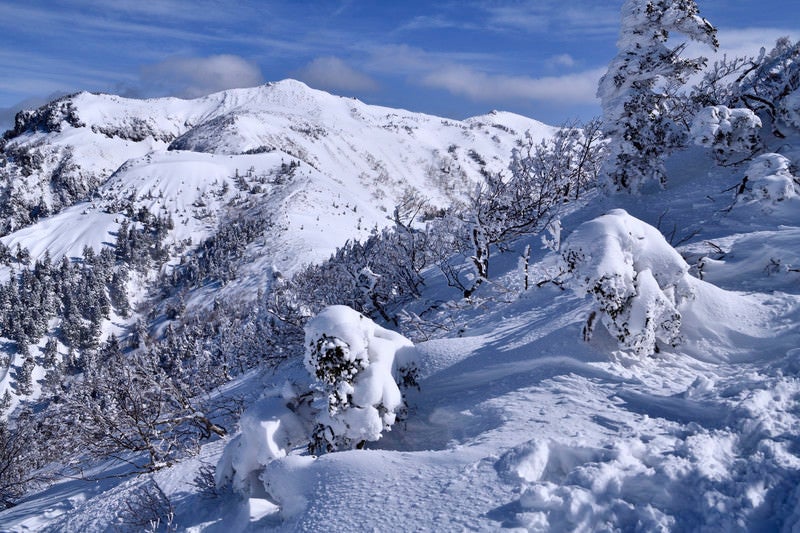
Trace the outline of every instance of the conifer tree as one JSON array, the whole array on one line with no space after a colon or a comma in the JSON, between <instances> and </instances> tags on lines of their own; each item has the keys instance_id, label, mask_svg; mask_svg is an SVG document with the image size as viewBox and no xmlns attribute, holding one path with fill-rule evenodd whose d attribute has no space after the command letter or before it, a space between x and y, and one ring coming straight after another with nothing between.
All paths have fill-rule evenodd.
<instances>
[{"instance_id":1,"label":"conifer tree","mask_svg":"<svg viewBox=\"0 0 800 533\"><path fill-rule=\"evenodd\" d=\"M29 395L33 393L32 373L35 367L35 363L32 356L27 355L24 360L17 374L17 389L21 395Z\"/></svg>"},{"instance_id":2,"label":"conifer tree","mask_svg":"<svg viewBox=\"0 0 800 533\"><path fill-rule=\"evenodd\" d=\"M603 128L610 141L602 174L607 178L606 185L613 190L635 192L652 179L664 186L666 179L662 158L672 150L686 143L688 125L682 119L675 95L679 87L686 82L688 76L697 71L705 64L705 58L688 59L681 57L685 43L672 47L666 45L671 32L681 33L691 39L717 48L716 30L707 20L699 16L699 10L694 0L626 0L622 8L622 22L618 44L619 53L611 62L608 70L599 83L598 93L603 109Z\"/></svg>"}]
</instances>

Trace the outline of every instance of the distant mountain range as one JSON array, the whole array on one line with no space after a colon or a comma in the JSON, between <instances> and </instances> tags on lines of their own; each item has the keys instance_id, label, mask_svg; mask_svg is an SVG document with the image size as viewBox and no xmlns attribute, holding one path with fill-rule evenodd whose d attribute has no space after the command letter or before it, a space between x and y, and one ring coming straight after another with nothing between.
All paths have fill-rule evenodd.
<instances>
[{"instance_id":1,"label":"distant mountain range","mask_svg":"<svg viewBox=\"0 0 800 533\"><path fill-rule=\"evenodd\" d=\"M365 104L357 100L330 95L291 79L253 88L229 90L193 100L170 98L140 100L84 92L58 99L38 109L17 114L15 128L4 133L0 155L0 225L5 245L29 247L33 260L48 248L54 259L63 254L77 256L86 244L98 248L116 228L121 201L131 200L136 209L144 207L156 215L170 215L176 223L171 238L176 243L191 237L196 243L230 217L248 216L236 210L237 181L258 182L259 209L268 211L276 225L265 237L271 247L270 260L283 270L324 258L348 239L367 236L373 228L383 226L400 198L410 192L423 193L433 204L443 206L469 192L484 171L503 171L516 142L529 130L535 139L548 136L554 129L534 120L509 113L496 112L460 121ZM291 179L278 179L279 174L288 172L291 165Z\"/></svg>"},{"instance_id":2,"label":"distant mountain range","mask_svg":"<svg viewBox=\"0 0 800 533\"><path fill-rule=\"evenodd\" d=\"M470 193L486 172L502 172L508 165L514 148L527 132L535 139L548 137L555 129L534 120L508 113L497 112L461 121L376 106L314 90L292 79L252 88L229 90L192 100L169 98L139 100L84 92L60 98L42 107L17 113L14 129L5 132L0 143L0 244L15 257L0 263L0 281L7 283L12 272L46 258L56 264L65 257L80 264L89 248L96 254L115 251L121 227L147 233L158 220L159 244L159 259L145 267L152 270L128 281L125 289L133 306L153 293L152 280L194 256L209 255L208 242L224 244L225 283L206 285L185 295L188 305L207 305L222 297L250 302L278 271L286 277L304 265L322 261L349 240L367 238L373 231L391 223L392 211L401 200L412 195L422 196L433 206L444 207ZM3 343L10 363L0 379L0 391L15 390L15 368L21 368L25 358L12 341ZM112 313L102 327L102 336L126 334L138 316L121 317ZM48 335L63 339L63 318L57 313ZM43 349L46 338L37 333L29 337L34 355ZM34 371L34 382L45 374L38 365Z\"/></svg>"}]
</instances>

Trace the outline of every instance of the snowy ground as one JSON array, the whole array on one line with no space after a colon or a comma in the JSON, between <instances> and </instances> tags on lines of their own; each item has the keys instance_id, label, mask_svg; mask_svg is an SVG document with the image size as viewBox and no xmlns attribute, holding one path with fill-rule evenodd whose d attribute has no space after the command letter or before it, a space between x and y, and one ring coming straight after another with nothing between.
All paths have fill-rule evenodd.
<instances>
[{"instance_id":1,"label":"snowy ground","mask_svg":"<svg viewBox=\"0 0 800 533\"><path fill-rule=\"evenodd\" d=\"M622 207L672 238L697 277L695 299L683 309L682 344L646 357L620 352L616 342L600 327L589 344L580 339L591 301L551 284L521 292L516 253L496 257L494 287L487 289L478 307L455 303L442 307L439 318L453 326L447 336L417 343L421 370L420 389L408 392L409 415L405 423L363 449L311 457L301 449L269 464L262 476L271 489L269 497L246 498L229 491L210 495L196 479L203 466L215 465L226 442L208 443L198 456L149 477L62 482L0 514L3 531L78 531L135 528L128 505L156 482L169 502L161 504L162 519L190 531L518 530L639 531L667 530L786 531L800 529L800 328L800 275L797 271L800 242L800 206L795 198L781 204L758 202L729 209L733 196L723 191L741 179L741 170L716 170L697 152L677 161L669 190L636 197L601 198L564 220L564 233L614 207ZM254 374L230 387L251 393L276 387L304 370L299 360L273 374ZM428 282L428 302L457 297L440 279ZM534 270L553 265L553 257L540 250Z\"/></svg>"}]
</instances>

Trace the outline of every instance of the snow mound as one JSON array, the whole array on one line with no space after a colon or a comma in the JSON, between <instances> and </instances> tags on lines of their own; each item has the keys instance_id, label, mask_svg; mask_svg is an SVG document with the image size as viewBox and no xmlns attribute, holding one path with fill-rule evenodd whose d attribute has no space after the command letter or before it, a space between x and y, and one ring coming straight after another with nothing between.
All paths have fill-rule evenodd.
<instances>
[{"instance_id":1,"label":"snow mound","mask_svg":"<svg viewBox=\"0 0 800 533\"><path fill-rule=\"evenodd\" d=\"M274 460L286 456L289 450L306 440L307 431L301 419L286 406L291 401L284 397L274 395L263 398L245 411L240 420L240 433L227 444L215 472L216 486L220 488L231 485L235 492L253 497L265 497L263 485L259 478L264 467Z\"/></svg>"},{"instance_id":2,"label":"snow mound","mask_svg":"<svg viewBox=\"0 0 800 533\"><path fill-rule=\"evenodd\" d=\"M761 121L752 110L744 108L730 109L724 105L705 107L695 117L691 128L690 135L695 144L709 148L717 155L723 156L738 152L751 152L758 146L758 131L762 125Z\"/></svg>"},{"instance_id":3,"label":"snow mound","mask_svg":"<svg viewBox=\"0 0 800 533\"><path fill-rule=\"evenodd\" d=\"M759 156L751 162L745 174L746 183L749 184L749 190L745 190L739 199L738 205L757 204L768 211L778 203L788 200L797 200L800 196L800 179L791 173L791 160L777 153L767 153Z\"/></svg>"},{"instance_id":4,"label":"snow mound","mask_svg":"<svg viewBox=\"0 0 800 533\"><path fill-rule=\"evenodd\" d=\"M618 349L640 356L680 347L680 353L705 361L739 361L752 360L762 354L769 337L775 335L774 323L794 312L790 296L749 294L727 291L690 275L688 265L677 251L669 245L657 229L631 216L623 210L618 209L584 223L569 236L562 250L562 258L573 277L570 284L578 293L592 295L595 305L584 328L584 340L590 340L598 319L616 342ZM772 343L778 352L789 346L773 338Z\"/></svg>"},{"instance_id":5,"label":"snow mound","mask_svg":"<svg viewBox=\"0 0 800 533\"><path fill-rule=\"evenodd\" d=\"M267 498L278 503L285 514L302 505L287 495L298 491L288 490L285 483L276 479L292 469L299 460L303 465L314 458L289 454L292 450L303 446L323 452L362 447L366 441L376 441L393 425L404 406L403 396L397 383L398 369L412 365L415 351L411 342L401 335L378 325L368 318L346 306L332 306L325 309L307 324L305 367L315 380L308 391L302 392L287 383L281 391L273 390L247 410L241 418L240 433L228 443L217 466L215 480L217 487L232 486L235 491L250 498Z\"/></svg>"},{"instance_id":6,"label":"snow mound","mask_svg":"<svg viewBox=\"0 0 800 533\"><path fill-rule=\"evenodd\" d=\"M649 355L657 351L657 340L672 346L678 343L681 318L678 306L693 295L687 279L689 267L677 251L669 245L657 229L631 216L623 209L616 209L607 214L582 224L569 237L562 250L562 256L568 271L573 274L573 288L580 293L593 295L596 305L588 320L584 333L586 340L590 338L597 317L622 348L638 355Z\"/></svg>"},{"instance_id":7,"label":"snow mound","mask_svg":"<svg viewBox=\"0 0 800 533\"><path fill-rule=\"evenodd\" d=\"M400 334L381 327L363 315L346 306L330 306L320 313L306 325L306 350L304 365L316 380L315 404L319 410L312 446L320 451L329 451L363 446L365 441L375 441L395 423L398 412L403 408L403 399L395 377L398 368L411 361L414 345Z\"/></svg>"}]
</instances>

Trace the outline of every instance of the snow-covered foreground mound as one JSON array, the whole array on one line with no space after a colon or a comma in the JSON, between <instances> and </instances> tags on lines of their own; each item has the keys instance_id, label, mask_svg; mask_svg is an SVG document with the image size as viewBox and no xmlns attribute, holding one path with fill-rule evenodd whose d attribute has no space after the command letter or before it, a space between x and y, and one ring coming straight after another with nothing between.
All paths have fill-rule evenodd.
<instances>
[{"instance_id":1,"label":"snow-covered foreground mound","mask_svg":"<svg viewBox=\"0 0 800 533\"><path fill-rule=\"evenodd\" d=\"M582 249L596 277L577 267L576 280L615 280L617 290L589 291L594 297L615 295L620 305L608 330L634 332L658 321L667 305L676 329L656 355L649 358L617 338L598 335L588 344L577 344L587 312L581 297L546 289L484 315L477 323L492 324L463 339L442 339L419 344L421 371L420 390L409 393L410 415L404 431L390 433L367 450L339 452L316 458L294 454L267 463L260 478L270 490L239 504L250 528L273 527L289 530L389 529L400 524L432 530L492 529L519 527L531 530L689 530L706 527L718 530L768 529L800 523L794 511L798 500L800 421L794 406L800 393L798 331L783 325L798 323L800 299L786 295L752 295L726 291L687 275L688 266L655 229L618 210L583 225L565 243L565 256ZM683 297L674 298L680 284Z\"/></svg>"},{"instance_id":2,"label":"snow-covered foreground mound","mask_svg":"<svg viewBox=\"0 0 800 533\"><path fill-rule=\"evenodd\" d=\"M606 330L617 342L619 349L641 356L671 350L702 360L713 361L744 361L764 358L764 340L773 336L774 319L793 305L791 298L729 292L689 275L690 267L677 251L671 247L657 229L631 216L622 209L616 209L605 215L584 223L572 233L562 249L562 255L567 271L574 275L572 284L579 294L590 294L595 304L583 331L584 340L590 340L597 321L603 324ZM776 342L772 344L779 350L786 344Z\"/></svg>"},{"instance_id":3,"label":"snow-covered foreground mound","mask_svg":"<svg viewBox=\"0 0 800 533\"><path fill-rule=\"evenodd\" d=\"M583 243L584 252L606 257L604 273L619 272L635 308L646 293L651 304L667 299L681 318L674 343L658 341L659 352L640 356L598 326L590 342L582 342L584 325L597 304L594 298L549 284L511 297L506 292L478 307L452 307L448 312L458 327L453 336L415 344L419 389L406 389L407 418L364 447L313 456L306 451L314 418L299 420L296 412L313 413L310 402L298 409L303 384L317 400L330 399L335 388L313 389L314 379L299 361L277 373L236 383L238 390L255 389L268 382L268 393L242 417L240 436L206 445L198 457L145 478L89 484L82 481L65 482L1 515L10 530L85 531L131 523L127 505L161 489L174 524L191 531L397 530L410 529L442 531L520 529L535 531L660 530L775 531L800 526L800 418L798 409L800 360L800 297L786 292L738 293L735 286L760 276L766 286L793 288L798 278L757 270L750 264L765 260L757 254L734 253L731 262L705 260L707 280L720 280L724 289L689 275L684 262L653 228L619 210L588 222L566 239L563 251ZM348 346L354 363L390 345L395 354L407 343L391 332L339 310L311 322L309 342L338 338ZM761 245L798 247L797 231L759 232ZM217 473L223 487L207 504L212 487L202 481L203 464L214 464L225 456ZM510 257L496 283L509 287L520 274ZM640 291L635 282L648 270L657 287ZM686 283L685 298L672 300L670 287ZM716 240L735 252L742 236ZM444 284L431 283L427 290L431 296L447 293Z\"/></svg>"},{"instance_id":4,"label":"snow-covered foreground mound","mask_svg":"<svg viewBox=\"0 0 800 533\"><path fill-rule=\"evenodd\" d=\"M383 328L361 314L345 306L332 306L319 313L306 327L306 352L304 365L312 379L303 392L288 382L279 396L269 394L244 413L240 424L242 431L226 448L215 473L216 483L220 488L230 484L242 495L265 496L284 505L284 514L290 513L287 502L296 498L288 492L282 481L273 479L269 471L284 468L271 463L282 461L291 450L303 445L312 451L330 452L343 449L362 448L366 442L378 441L395 424L398 414L405 407L398 383L415 362L413 344L400 334ZM287 464L294 464L295 458L286 458Z\"/></svg>"}]
</instances>

